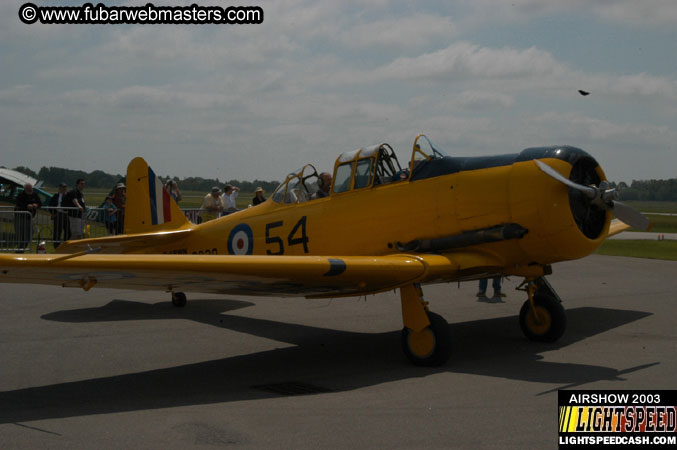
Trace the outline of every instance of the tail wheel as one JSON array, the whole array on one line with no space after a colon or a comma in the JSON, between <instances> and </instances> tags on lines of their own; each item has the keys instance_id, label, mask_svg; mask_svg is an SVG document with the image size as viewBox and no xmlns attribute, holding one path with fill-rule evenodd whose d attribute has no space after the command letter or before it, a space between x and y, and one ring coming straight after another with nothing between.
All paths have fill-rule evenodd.
<instances>
[{"instance_id":1,"label":"tail wheel","mask_svg":"<svg viewBox=\"0 0 677 450\"><path fill-rule=\"evenodd\" d=\"M525 301L520 311L519 319L521 328L525 336L530 340L542 342L556 342L563 334L566 327L566 315L561 303L549 295L538 292L534 294L535 314L529 301Z\"/></svg>"},{"instance_id":2,"label":"tail wheel","mask_svg":"<svg viewBox=\"0 0 677 450\"><path fill-rule=\"evenodd\" d=\"M451 337L447 321L439 315L431 312L426 312L431 325L421 331L416 332L408 328L404 327L401 333L401 341L403 350L408 359L415 365L424 366L436 366L444 364L449 358L451 354Z\"/></svg>"},{"instance_id":3,"label":"tail wheel","mask_svg":"<svg viewBox=\"0 0 677 450\"><path fill-rule=\"evenodd\" d=\"M184 292L173 292L172 295L172 304L176 307L183 307L185 306L187 302L187 298Z\"/></svg>"}]
</instances>

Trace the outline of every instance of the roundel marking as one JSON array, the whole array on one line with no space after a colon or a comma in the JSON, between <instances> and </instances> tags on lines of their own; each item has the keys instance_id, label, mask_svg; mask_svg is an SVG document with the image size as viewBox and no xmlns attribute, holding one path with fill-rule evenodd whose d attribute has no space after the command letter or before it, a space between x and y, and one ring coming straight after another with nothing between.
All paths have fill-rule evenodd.
<instances>
[{"instance_id":1,"label":"roundel marking","mask_svg":"<svg viewBox=\"0 0 677 450\"><path fill-rule=\"evenodd\" d=\"M251 255L253 252L253 234L249 225L243 223L236 226L232 229L228 238L228 253L234 255Z\"/></svg>"}]
</instances>

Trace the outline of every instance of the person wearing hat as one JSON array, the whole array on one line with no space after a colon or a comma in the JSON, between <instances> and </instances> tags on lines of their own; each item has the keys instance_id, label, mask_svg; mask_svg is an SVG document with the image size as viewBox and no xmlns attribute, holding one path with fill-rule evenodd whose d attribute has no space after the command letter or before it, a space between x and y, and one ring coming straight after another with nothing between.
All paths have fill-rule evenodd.
<instances>
[{"instance_id":1,"label":"person wearing hat","mask_svg":"<svg viewBox=\"0 0 677 450\"><path fill-rule=\"evenodd\" d=\"M67 210L63 209L64 207L71 206L65 203L67 194L67 187L66 183L62 182L58 184L58 192L50 198L47 204L52 220L53 228L52 239L55 250L62 242L70 239L70 230Z\"/></svg>"},{"instance_id":2,"label":"person wearing hat","mask_svg":"<svg viewBox=\"0 0 677 450\"><path fill-rule=\"evenodd\" d=\"M223 203L224 207L223 215L238 211L236 204L236 200L239 194L240 188L229 184L224 185L224 192L222 196Z\"/></svg>"},{"instance_id":3,"label":"person wearing hat","mask_svg":"<svg viewBox=\"0 0 677 450\"><path fill-rule=\"evenodd\" d=\"M223 201L221 195L221 190L217 185L211 188L211 192L206 195L201 206L201 210L200 216L203 222L204 222L218 218L224 209Z\"/></svg>"},{"instance_id":4,"label":"person wearing hat","mask_svg":"<svg viewBox=\"0 0 677 450\"><path fill-rule=\"evenodd\" d=\"M165 188L169 193L173 200L177 203L182 200L182 196L178 186L177 182L171 179L170 179L165 183Z\"/></svg>"},{"instance_id":5,"label":"person wearing hat","mask_svg":"<svg viewBox=\"0 0 677 450\"><path fill-rule=\"evenodd\" d=\"M252 204L255 206L267 200L263 197L264 191L262 187L257 187L255 191L255 196L252 201Z\"/></svg>"},{"instance_id":6,"label":"person wearing hat","mask_svg":"<svg viewBox=\"0 0 677 450\"><path fill-rule=\"evenodd\" d=\"M126 201L126 187L124 183L120 182L116 184L114 194L111 196L112 202L116 208L115 213L116 217L115 226L115 234L122 234L124 231L124 221Z\"/></svg>"}]
</instances>

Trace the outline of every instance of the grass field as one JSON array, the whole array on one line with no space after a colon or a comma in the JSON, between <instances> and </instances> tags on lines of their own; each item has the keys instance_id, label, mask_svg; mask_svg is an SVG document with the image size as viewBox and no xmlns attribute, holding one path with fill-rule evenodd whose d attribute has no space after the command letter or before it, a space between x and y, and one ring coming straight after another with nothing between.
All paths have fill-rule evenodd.
<instances>
[{"instance_id":1,"label":"grass field","mask_svg":"<svg viewBox=\"0 0 677 450\"><path fill-rule=\"evenodd\" d=\"M623 202L642 212L655 213L672 213L677 214L677 202L663 201L627 201Z\"/></svg>"},{"instance_id":2,"label":"grass field","mask_svg":"<svg viewBox=\"0 0 677 450\"><path fill-rule=\"evenodd\" d=\"M653 226L650 231L657 233L677 233L677 216L667 216L655 215L647 214L646 216L653 222ZM628 230L631 231L640 231L638 230Z\"/></svg>"},{"instance_id":3,"label":"grass field","mask_svg":"<svg viewBox=\"0 0 677 450\"><path fill-rule=\"evenodd\" d=\"M623 256L643 258L669 260L677 260L677 241L673 240L664 240L660 241L646 240L606 240L597 252L598 254L616 256Z\"/></svg>"},{"instance_id":4,"label":"grass field","mask_svg":"<svg viewBox=\"0 0 677 450\"><path fill-rule=\"evenodd\" d=\"M628 201L627 204L639 211L646 213L646 216L653 222L653 226L650 232L663 233L677 233L677 215L673 216L658 215L649 213L672 214L677 214L677 202L666 202L648 201L644 202L640 201ZM632 229L628 231L640 231Z\"/></svg>"}]
</instances>

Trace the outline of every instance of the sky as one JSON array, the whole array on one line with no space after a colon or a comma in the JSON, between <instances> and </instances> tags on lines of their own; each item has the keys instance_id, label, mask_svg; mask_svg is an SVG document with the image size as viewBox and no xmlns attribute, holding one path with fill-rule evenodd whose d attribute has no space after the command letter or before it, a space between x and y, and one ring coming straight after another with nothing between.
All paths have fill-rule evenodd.
<instances>
[{"instance_id":1,"label":"sky","mask_svg":"<svg viewBox=\"0 0 677 450\"><path fill-rule=\"evenodd\" d=\"M401 160L408 160L415 135L422 132L451 156L478 156L514 153L533 146L570 145L585 149L596 158L611 181L676 178L677 170L677 0L460 0L435 2L278 0L228 3L220 0L195 1L202 6L260 6L265 13L262 25L24 25L17 14L23 1L0 1L0 166L26 166L36 171L44 165L124 174L129 160L142 155L159 175L248 180L281 180L288 173L308 163L330 171L339 153L382 142L390 143ZM39 5L80 5L84 2L32 0ZM195 3L178 0L154 0L156 5L180 6ZM146 5L145 1L103 1L107 5Z\"/></svg>"}]
</instances>

